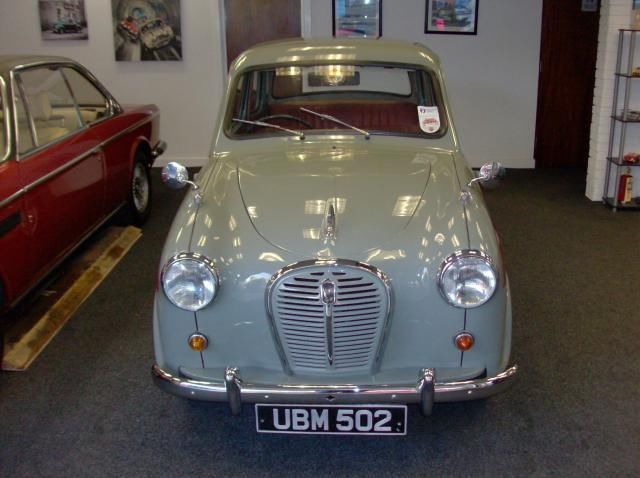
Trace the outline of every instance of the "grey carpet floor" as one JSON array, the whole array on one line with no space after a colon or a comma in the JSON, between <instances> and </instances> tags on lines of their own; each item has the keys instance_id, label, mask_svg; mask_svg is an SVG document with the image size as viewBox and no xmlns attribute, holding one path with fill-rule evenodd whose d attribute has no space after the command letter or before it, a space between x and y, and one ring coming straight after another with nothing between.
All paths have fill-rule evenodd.
<instances>
[{"instance_id":1,"label":"grey carpet floor","mask_svg":"<svg viewBox=\"0 0 640 478\"><path fill-rule=\"evenodd\" d=\"M571 171L511 171L501 188L485 194L503 242L514 298L513 359L521 365L521 378L512 390L483 402L437 405L432 417L423 419L413 407L409 412L409 435L401 438L257 436L252 409L246 406L241 417L230 417L226 406L189 402L164 394L153 386L148 369L152 362L151 312L159 252L181 194L166 190L154 175L155 209L140 241L74 316L27 373L0 373L0 477L81 476L331 476L640 476L640 238L640 213L612 211L583 197L584 176Z\"/></svg>"}]
</instances>

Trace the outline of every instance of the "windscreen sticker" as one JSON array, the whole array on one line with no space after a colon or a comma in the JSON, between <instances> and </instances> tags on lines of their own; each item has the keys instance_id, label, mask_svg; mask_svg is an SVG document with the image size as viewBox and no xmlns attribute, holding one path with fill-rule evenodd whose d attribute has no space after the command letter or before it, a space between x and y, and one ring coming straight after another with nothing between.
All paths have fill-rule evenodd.
<instances>
[{"instance_id":1,"label":"windscreen sticker","mask_svg":"<svg viewBox=\"0 0 640 478\"><path fill-rule=\"evenodd\" d=\"M421 130L425 132L430 134L434 133L440 129L441 124L438 109L438 107L417 106L418 110L419 123Z\"/></svg>"}]
</instances>

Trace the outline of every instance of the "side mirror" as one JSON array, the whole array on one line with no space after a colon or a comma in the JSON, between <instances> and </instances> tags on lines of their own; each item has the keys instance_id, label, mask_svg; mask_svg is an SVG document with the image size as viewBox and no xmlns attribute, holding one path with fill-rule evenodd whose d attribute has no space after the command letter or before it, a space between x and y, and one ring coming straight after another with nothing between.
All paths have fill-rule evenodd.
<instances>
[{"instance_id":1,"label":"side mirror","mask_svg":"<svg viewBox=\"0 0 640 478\"><path fill-rule=\"evenodd\" d=\"M186 167L179 163L175 162L170 162L162 168L161 177L162 181L169 187L173 189L180 189L189 184L194 184L189 179L189 175Z\"/></svg>"},{"instance_id":2,"label":"side mirror","mask_svg":"<svg viewBox=\"0 0 640 478\"><path fill-rule=\"evenodd\" d=\"M170 162L162 168L161 177L164 184L173 189L180 189L187 185L187 184L191 186L194 192L194 198L197 204L200 204L202 197L199 186L194 182L189 179L189 174L187 168L182 164L175 162Z\"/></svg>"},{"instance_id":3,"label":"side mirror","mask_svg":"<svg viewBox=\"0 0 640 478\"><path fill-rule=\"evenodd\" d=\"M471 187L474 183L479 182L484 187L489 189L497 187L499 183L506 175L506 170L502 164L498 162L494 162L490 163L485 163L480 169L478 176L470 181L466 187Z\"/></svg>"}]
</instances>

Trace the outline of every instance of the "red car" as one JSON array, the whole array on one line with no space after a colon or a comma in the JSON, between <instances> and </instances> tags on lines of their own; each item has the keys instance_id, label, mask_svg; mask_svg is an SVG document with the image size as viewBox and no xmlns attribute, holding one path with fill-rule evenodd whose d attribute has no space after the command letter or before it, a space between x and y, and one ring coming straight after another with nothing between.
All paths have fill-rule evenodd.
<instances>
[{"instance_id":1,"label":"red car","mask_svg":"<svg viewBox=\"0 0 640 478\"><path fill-rule=\"evenodd\" d=\"M158 140L159 112L155 105L122 107L96 78L81 65L67 58L54 57L0 56L0 313L12 307L87 237L122 208L132 223L141 224L147 217L151 207L150 168L156 157L164 151L166 144Z\"/></svg>"},{"instance_id":2,"label":"red car","mask_svg":"<svg viewBox=\"0 0 640 478\"><path fill-rule=\"evenodd\" d=\"M139 36L139 29L137 24L136 19L131 16L128 16L117 25L121 30L130 40L134 41L138 40Z\"/></svg>"}]
</instances>

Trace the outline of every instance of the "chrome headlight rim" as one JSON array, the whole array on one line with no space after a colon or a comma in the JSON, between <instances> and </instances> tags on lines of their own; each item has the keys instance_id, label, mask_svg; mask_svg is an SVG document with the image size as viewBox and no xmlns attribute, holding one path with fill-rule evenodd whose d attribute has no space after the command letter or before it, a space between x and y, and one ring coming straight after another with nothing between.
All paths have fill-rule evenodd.
<instances>
[{"instance_id":1,"label":"chrome headlight rim","mask_svg":"<svg viewBox=\"0 0 640 478\"><path fill-rule=\"evenodd\" d=\"M220 277L218 271L213 262L208 257L196 252L180 252L169 259L162 269L160 281L163 292L166 298L174 305L182 310L193 312L201 310L211 304L215 299L218 293L220 286ZM183 261L191 261L198 262L204 265L212 275L214 282L214 290L211 299L205 304L197 308L187 308L183 307L174 301L168 292L165 286L165 276L168 270L174 265Z\"/></svg>"},{"instance_id":2,"label":"chrome headlight rim","mask_svg":"<svg viewBox=\"0 0 640 478\"><path fill-rule=\"evenodd\" d=\"M464 249L455 252L446 257L442 263L438 271L437 278L438 289L441 295L447 303L457 308L466 309L471 309L479 307L488 302L494 295L499 286L499 276L494 259L487 254L481 251L473 249ZM460 261L468 258L479 259L485 262L490 268L495 279L495 285L492 292L481 301L475 304L469 305L464 305L457 303L451 301L444 288L444 276L451 266Z\"/></svg>"}]
</instances>

